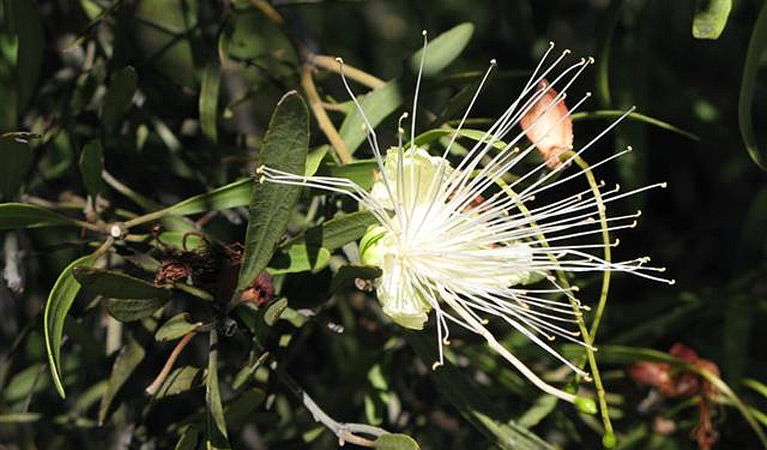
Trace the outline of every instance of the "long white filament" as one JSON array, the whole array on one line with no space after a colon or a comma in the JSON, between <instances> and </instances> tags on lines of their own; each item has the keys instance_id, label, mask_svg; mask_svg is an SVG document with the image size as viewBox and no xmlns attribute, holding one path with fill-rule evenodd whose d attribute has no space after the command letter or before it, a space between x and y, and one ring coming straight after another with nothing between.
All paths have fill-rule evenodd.
<instances>
[{"instance_id":1,"label":"long white filament","mask_svg":"<svg viewBox=\"0 0 767 450\"><path fill-rule=\"evenodd\" d=\"M445 162L496 62L491 62L441 157L428 156L415 145L416 113L428 44L425 33L412 107L409 149L403 148L403 121L408 118L407 112L400 117L395 158L384 158L372 125L347 82L340 57L342 80L368 130L368 142L380 172L380 182L387 198L376 197L348 179L292 174L266 167L258 168L261 181L305 186L350 196L373 214L395 243L389 251L395 256L397 277L384 272L381 287L396 294L392 300L397 307L423 301L435 311L439 356L435 367L444 363L444 345L449 345L450 323L483 336L488 345L542 390L572 403L576 397L544 382L499 342L486 327L486 317L495 317L510 325L574 371L585 374L546 342L561 338L585 346L575 325L581 312L572 308L571 301L581 310L590 309L576 298L577 286L563 287L551 276L551 272L626 272L652 280L670 283L674 281L657 276L664 268L648 266L648 257L612 263L590 253L619 242L576 242L602 233L600 214L604 205L666 184L660 183L621 193L619 186L606 190L601 181L599 197L589 188L545 204L535 204L537 197L586 174L585 168L555 179L574 159L585 152L633 111L626 112L555 168L547 172L545 160L521 175L503 191L497 192L496 182L536 150L533 144L521 150L516 145L526 137L522 131L505 140L517 124L553 88L559 92L535 122L565 100L568 90L594 59L581 59L549 77L569 53L567 49L545 68L554 44L550 45L523 88L521 93L452 170ZM606 229L611 232L634 227L641 213L606 217ZM591 96L587 93L564 115L548 127L550 132ZM518 283L535 276L548 285L532 289ZM630 147L591 166L590 171L630 151ZM433 169L429 183L422 186L421 175ZM552 78L551 82L540 88L541 80ZM387 171L387 164L395 164L395 171Z\"/></svg>"}]
</instances>

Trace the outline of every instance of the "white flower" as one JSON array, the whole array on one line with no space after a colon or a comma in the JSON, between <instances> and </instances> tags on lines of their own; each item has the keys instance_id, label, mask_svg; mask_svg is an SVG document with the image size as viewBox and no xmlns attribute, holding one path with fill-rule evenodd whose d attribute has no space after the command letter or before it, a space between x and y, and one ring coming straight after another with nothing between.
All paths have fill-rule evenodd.
<instances>
[{"instance_id":1,"label":"white flower","mask_svg":"<svg viewBox=\"0 0 767 450\"><path fill-rule=\"evenodd\" d=\"M400 125L398 146L382 154L373 129L343 77L343 81L362 114L369 131L369 141L381 174L369 193L349 180L322 176L305 177L260 166L262 181L309 186L350 195L375 215L380 224L370 229L360 243L362 263L380 266L384 275L376 282L376 292L384 313L401 326L421 330L434 309L440 357L434 367L443 363L443 345L448 345L451 326L459 326L482 336L493 349L542 390L573 403L577 398L546 383L496 340L486 326L490 317L502 320L580 374L587 375L551 347L550 341L558 337L584 345L576 326L580 310L589 309L575 298L577 287L562 283L555 273L604 272L630 272L649 279L673 283L653 274L664 269L645 266L647 257L615 263L588 253L603 248L599 215L609 203L664 184L658 184L623 193L617 187L599 192L586 188L574 193L558 194L565 183L584 177L584 169L568 169L571 162L623 119L625 115L563 161L552 163L551 151L544 160L506 186L501 177L518 169L536 148L534 144L518 148L525 135L522 130L510 133L523 117L536 128L536 135L546 137L540 117L552 123L550 111L565 111L560 121L568 120L569 111L561 106L568 88L592 60L583 59L561 71L556 77L550 75L569 52L565 51L546 69L542 67L552 49L551 45L520 94L455 167L446 159L493 65L488 70L443 155L435 156L413 144L415 116L412 121L410 144L403 145ZM609 231L635 226L638 214L606 218ZM547 103L534 120L524 116L532 109L540 110L545 95ZM597 242L577 243L578 238L597 236ZM591 166L592 169L630 150L630 148ZM414 115L421 79L419 72L413 108ZM590 95L586 95L570 109L575 110ZM536 197L547 197L546 203L537 203ZM549 129L558 124L555 118Z\"/></svg>"}]
</instances>

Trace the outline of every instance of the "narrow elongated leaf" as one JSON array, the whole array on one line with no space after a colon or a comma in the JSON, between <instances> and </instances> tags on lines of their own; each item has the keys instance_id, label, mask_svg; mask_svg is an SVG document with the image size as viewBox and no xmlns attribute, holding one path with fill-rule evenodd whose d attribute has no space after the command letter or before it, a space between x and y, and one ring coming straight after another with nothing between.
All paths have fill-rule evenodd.
<instances>
[{"instance_id":1,"label":"narrow elongated leaf","mask_svg":"<svg viewBox=\"0 0 767 450\"><path fill-rule=\"evenodd\" d=\"M7 3L11 6L10 11L11 16L10 21L14 26L18 39L16 77L18 88L17 110L20 115L25 111L35 91L38 77L42 62L45 38L41 18L36 6L37 2L30 0L13 0Z\"/></svg>"},{"instance_id":2,"label":"narrow elongated leaf","mask_svg":"<svg viewBox=\"0 0 767 450\"><path fill-rule=\"evenodd\" d=\"M106 418L113 400L115 396L144 358L146 353L144 349L136 340L131 337L115 359L106 390L102 399L99 409L98 422L103 425Z\"/></svg>"},{"instance_id":3,"label":"narrow elongated leaf","mask_svg":"<svg viewBox=\"0 0 767 450\"><path fill-rule=\"evenodd\" d=\"M155 395L156 400L169 396L176 395L196 387L201 383L201 369L196 367L188 366L184 366L175 369L171 372Z\"/></svg>"},{"instance_id":4,"label":"narrow elongated leaf","mask_svg":"<svg viewBox=\"0 0 767 450\"><path fill-rule=\"evenodd\" d=\"M196 450L199 437L199 431L196 427L192 425L184 430L175 447L175 450Z\"/></svg>"},{"instance_id":5,"label":"narrow elongated leaf","mask_svg":"<svg viewBox=\"0 0 767 450\"><path fill-rule=\"evenodd\" d=\"M180 313L167 321L155 332L155 339L161 342L173 340L177 339L194 330L200 326L200 323L191 323L189 320L189 313Z\"/></svg>"},{"instance_id":6,"label":"narrow elongated leaf","mask_svg":"<svg viewBox=\"0 0 767 450\"><path fill-rule=\"evenodd\" d=\"M101 174L104 168L103 151L101 144L98 140L92 140L83 147L80 157L79 164L81 173L86 190L91 197L96 198L101 191Z\"/></svg>"},{"instance_id":7,"label":"narrow elongated leaf","mask_svg":"<svg viewBox=\"0 0 767 450\"><path fill-rule=\"evenodd\" d=\"M374 128L397 109L401 105L403 100L399 86L396 82L390 82L385 85L372 91L364 96L360 97L359 102L371 126ZM350 152L354 152L366 139L368 132L362 116L356 108L344 119L339 130L340 135L346 144Z\"/></svg>"},{"instance_id":8,"label":"narrow elongated leaf","mask_svg":"<svg viewBox=\"0 0 767 450\"><path fill-rule=\"evenodd\" d=\"M374 215L368 211L361 211L353 213L346 214L309 229L302 234L285 242L281 247L284 248L289 248L295 245L303 244L308 248L322 248L332 251L341 247L362 237L370 226L377 223Z\"/></svg>"},{"instance_id":9,"label":"narrow elongated leaf","mask_svg":"<svg viewBox=\"0 0 767 450\"><path fill-rule=\"evenodd\" d=\"M466 419L500 448L511 450L554 450L552 446L530 431L512 422L506 422L498 419L499 415L491 401L472 385L458 369L446 360L445 365L430 373L444 397L454 405ZM428 365L432 362L437 360L437 353L433 342L421 333L405 332L405 338L424 362Z\"/></svg>"},{"instance_id":10,"label":"narrow elongated leaf","mask_svg":"<svg viewBox=\"0 0 767 450\"><path fill-rule=\"evenodd\" d=\"M107 303L107 310L112 317L122 322L130 322L142 319L151 316L156 310L160 308L166 303L168 299L155 298L131 299L110 298Z\"/></svg>"},{"instance_id":11,"label":"narrow elongated leaf","mask_svg":"<svg viewBox=\"0 0 767 450\"><path fill-rule=\"evenodd\" d=\"M92 293L118 299L153 299L168 300L172 294L172 290L156 287L153 284L137 278L115 271L99 269L83 265L73 269L74 276L80 283Z\"/></svg>"},{"instance_id":12,"label":"narrow elongated leaf","mask_svg":"<svg viewBox=\"0 0 767 450\"><path fill-rule=\"evenodd\" d=\"M82 264L89 264L93 258L89 255L78 259L69 264L60 274L49 294L44 313L44 332L49 365L54 383L60 396L65 399L65 393L61 378L60 352L64 325L69 311L80 288L80 284L73 275L73 269Z\"/></svg>"},{"instance_id":13,"label":"narrow elongated leaf","mask_svg":"<svg viewBox=\"0 0 767 450\"><path fill-rule=\"evenodd\" d=\"M199 100L199 107L200 123L203 134L214 144L217 140L217 122L218 102L220 82L220 68L218 59L216 58L210 61L206 67L203 77Z\"/></svg>"},{"instance_id":14,"label":"narrow elongated leaf","mask_svg":"<svg viewBox=\"0 0 767 450\"><path fill-rule=\"evenodd\" d=\"M746 149L754 162L763 170L767 171L767 149L758 145L753 123L752 110L758 72L760 67L760 59L767 49L767 2L762 7L753 29L747 52L739 94L738 107L738 120L742 139Z\"/></svg>"},{"instance_id":15,"label":"narrow elongated leaf","mask_svg":"<svg viewBox=\"0 0 767 450\"><path fill-rule=\"evenodd\" d=\"M352 180L363 189L369 190L375 181L375 172L378 168L377 163L373 160L361 160L342 165L328 164L327 169L330 176Z\"/></svg>"},{"instance_id":16,"label":"narrow elongated leaf","mask_svg":"<svg viewBox=\"0 0 767 450\"><path fill-rule=\"evenodd\" d=\"M320 247L308 247L302 244L290 246L287 252L279 252L274 255L267 268L269 274L274 275L309 271L316 272L326 267L330 259L330 253L327 249Z\"/></svg>"},{"instance_id":17,"label":"narrow elongated leaf","mask_svg":"<svg viewBox=\"0 0 767 450\"><path fill-rule=\"evenodd\" d=\"M424 61L423 74L424 77L430 77L439 74L462 53L473 35L474 29L474 25L468 22L460 24L445 32L439 35L427 44L426 52L426 60ZM411 70L417 72L420 66L423 50L422 48L410 57L410 62Z\"/></svg>"},{"instance_id":18,"label":"narrow elongated leaf","mask_svg":"<svg viewBox=\"0 0 767 450\"><path fill-rule=\"evenodd\" d=\"M410 436L403 434L384 434L376 439L374 443L374 448L377 450L420 450L420 447L416 441Z\"/></svg>"},{"instance_id":19,"label":"narrow elongated leaf","mask_svg":"<svg viewBox=\"0 0 767 450\"><path fill-rule=\"evenodd\" d=\"M233 429L238 429L250 420L253 413L261 404L266 399L266 393L261 389L257 388L253 388L245 391L238 395L231 403L227 404L224 410L224 415L228 426Z\"/></svg>"},{"instance_id":20,"label":"narrow elongated leaf","mask_svg":"<svg viewBox=\"0 0 767 450\"><path fill-rule=\"evenodd\" d=\"M257 183L254 189L249 214L249 222L245 240L243 260L238 280L238 291L245 289L259 273L265 269L285 231L293 207L300 195L300 187L268 183ZM304 174L309 141L308 112L305 103L296 92L290 92L281 99L272 117L261 149L260 164L290 173Z\"/></svg>"},{"instance_id":21,"label":"narrow elongated leaf","mask_svg":"<svg viewBox=\"0 0 767 450\"><path fill-rule=\"evenodd\" d=\"M163 217L174 215L182 216L195 214L203 212L220 210L238 207L247 206L251 201L253 197L253 188L256 182L251 178L245 178L215 189L207 193L194 196L180 202L176 204L154 212L146 216L133 221L126 222L129 226L153 220L157 220Z\"/></svg>"},{"instance_id":22,"label":"narrow elongated leaf","mask_svg":"<svg viewBox=\"0 0 767 450\"><path fill-rule=\"evenodd\" d=\"M73 225L69 219L52 211L33 205L18 203L6 203L0 205L0 230L34 228L56 226Z\"/></svg>"},{"instance_id":23,"label":"narrow elongated leaf","mask_svg":"<svg viewBox=\"0 0 767 450\"><path fill-rule=\"evenodd\" d=\"M627 119L641 122L682 135L692 140L699 141L700 137L688 131L681 129L661 120L636 112L632 112L627 117ZM573 121L605 119L615 119L625 114L625 111L619 110L596 110L598 111L580 112L574 113L570 116Z\"/></svg>"},{"instance_id":24,"label":"narrow elongated leaf","mask_svg":"<svg viewBox=\"0 0 767 450\"><path fill-rule=\"evenodd\" d=\"M217 450L230 448L228 440L227 427L220 395L220 389L218 377L218 338L216 330L212 330L210 334L209 359L206 381L207 426L207 440L206 445L208 450Z\"/></svg>"},{"instance_id":25,"label":"narrow elongated leaf","mask_svg":"<svg viewBox=\"0 0 767 450\"><path fill-rule=\"evenodd\" d=\"M700 39L718 39L726 25L728 17L732 7L732 0L696 0L696 9L692 25L692 33L695 38Z\"/></svg>"},{"instance_id":26,"label":"narrow elongated leaf","mask_svg":"<svg viewBox=\"0 0 767 450\"><path fill-rule=\"evenodd\" d=\"M0 137L0 158L2 158L2 164L0 164L0 198L8 198L14 196L18 191L29 168L32 162L32 150L27 143L18 141L10 137Z\"/></svg>"},{"instance_id":27,"label":"narrow elongated leaf","mask_svg":"<svg viewBox=\"0 0 767 450\"><path fill-rule=\"evenodd\" d=\"M101 115L102 122L107 129L112 129L131 106L133 97L137 87L138 77L134 68L130 66L126 66L115 75L104 97Z\"/></svg>"}]
</instances>

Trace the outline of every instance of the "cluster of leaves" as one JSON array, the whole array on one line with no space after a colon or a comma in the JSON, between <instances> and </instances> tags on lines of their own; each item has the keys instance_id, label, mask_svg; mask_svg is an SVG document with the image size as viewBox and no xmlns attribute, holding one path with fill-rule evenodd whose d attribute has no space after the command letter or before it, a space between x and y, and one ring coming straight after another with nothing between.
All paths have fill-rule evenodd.
<instances>
[{"instance_id":1,"label":"cluster of leaves","mask_svg":"<svg viewBox=\"0 0 767 450\"><path fill-rule=\"evenodd\" d=\"M766 368L747 363L749 333L765 306L763 253L746 245L739 256L740 273L719 285L692 286L683 294L618 291L606 319L598 357L608 370L606 423L540 394L469 335L454 338L446 366L432 373L427 368L436 357L431 335L403 332L385 319L371 297L355 288L355 279L379 276L376 268L354 266L356 242L374 220L340 197L258 182L254 168L263 163L293 173L324 173L371 186L375 164L364 156L365 126L352 101L342 101L335 60L312 50L320 46L306 36L354 26L361 7L393 29L398 22L387 5L304 5L281 1L134 0L61 2L5 0L0 11L1 156L0 226L4 259L0 325L0 440L24 448L102 448L107 445L158 448L333 448L338 442L385 449L476 447L478 433L498 448L548 449L563 446L615 446L609 420L616 421L617 447L684 448L695 444L686 435L697 425L696 396L671 399L646 394L623 370L640 361L662 362L674 374L693 372L717 389L716 402L741 413L718 425L724 441L765 443L767 416L754 406L767 391L757 379L747 379L744 390L758 396L748 404L717 374L657 349L695 336L668 331L694 322L720 323L716 309L726 304L725 380L738 382L748 373L763 374ZM429 106L417 144L440 146L477 87L480 56L464 62L469 71L447 70L472 40L476 27L446 15L438 29L450 29L431 41L424 74L427 98L444 98ZM359 99L372 125L393 128L407 98L419 53L403 58L400 44L392 82L349 67L345 75L370 91ZM620 115L610 97L626 97L608 81L611 39L639 7L614 0L604 13L596 82L603 109L574 115L573 121L593 121ZM763 7L751 34L738 101L740 130L753 161L765 165L750 118L767 21L767 7ZM700 1L692 23L695 37L715 39L726 29L730 1ZM632 113L633 126L615 139L647 142L648 124L670 145L689 145L690 133L645 115ZM747 241L764 240L766 191L755 197L741 232ZM617 169L623 182L636 186L650 171L646 162L627 158ZM503 343L533 361L537 349L511 332ZM339 39L321 45L344 54L366 54L356 43ZM500 70L495 78L512 84L530 68L519 63L520 70ZM669 248L658 252L674 267L681 245L659 237ZM676 432L658 430L656 417L675 422ZM477 8L461 11L479 23L489 20ZM467 127L460 138L470 142L482 133ZM561 347L573 359L581 358L581 348ZM561 371L549 370L546 376L563 381ZM554 17L555 11L543 6L537 13ZM663 237L663 224L649 229ZM679 279L696 280L701 271ZM519 12L532 5L519 1Z\"/></svg>"}]
</instances>

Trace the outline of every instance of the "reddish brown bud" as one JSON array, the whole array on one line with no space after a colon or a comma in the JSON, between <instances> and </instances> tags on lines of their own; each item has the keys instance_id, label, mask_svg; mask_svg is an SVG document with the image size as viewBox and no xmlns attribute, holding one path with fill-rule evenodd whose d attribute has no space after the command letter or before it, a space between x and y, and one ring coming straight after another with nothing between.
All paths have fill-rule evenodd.
<instances>
[{"instance_id":1,"label":"reddish brown bud","mask_svg":"<svg viewBox=\"0 0 767 450\"><path fill-rule=\"evenodd\" d=\"M557 93L546 80L542 80L538 85L533 98L538 98L522 117L520 121L520 125L527 137L537 148L545 160L548 167L555 168L561 165L559 155L564 151L571 150L573 143L573 128L568 109L563 98L556 99Z\"/></svg>"}]
</instances>

